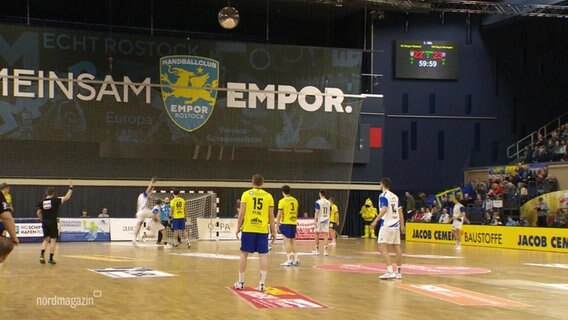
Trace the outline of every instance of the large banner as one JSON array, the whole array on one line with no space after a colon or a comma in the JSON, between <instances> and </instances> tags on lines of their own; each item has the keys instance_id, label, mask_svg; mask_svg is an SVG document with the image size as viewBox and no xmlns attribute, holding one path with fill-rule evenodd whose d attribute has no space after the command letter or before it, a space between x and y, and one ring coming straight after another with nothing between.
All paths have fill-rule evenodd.
<instances>
[{"instance_id":1,"label":"large banner","mask_svg":"<svg viewBox=\"0 0 568 320\"><path fill-rule=\"evenodd\" d=\"M110 219L106 218L60 218L59 220L60 242L71 241L76 242L85 241L110 241Z\"/></svg>"},{"instance_id":2,"label":"large banner","mask_svg":"<svg viewBox=\"0 0 568 320\"><path fill-rule=\"evenodd\" d=\"M250 162L268 176L285 180L293 179L343 181L349 180L362 100L360 96L360 74L362 54L359 50L271 45L251 43L188 40L184 38L99 33L87 31L0 25L0 144L11 150L10 157L28 159L29 152L58 152L64 155L57 162L59 175L79 175L85 177L138 177L143 169L164 178L242 179L250 177ZM11 160L9 172L17 176L35 175L54 176L54 167ZM229 165L210 167L199 164L202 170L192 170L187 161L214 161L227 161ZM302 161L304 172L296 172L273 164L279 162ZM116 163L113 158L133 159ZM171 166L172 159L185 164Z\"/></svg>"},{"instance_id":3,"label":"large banner","mask_svg":"<svg viewBox=\"0 0 568 320\"><path fill-rule=\"evenodd\" d=\"M475 246L514 249L545 251L568 253L568 228L536 228L528 227L472 225L464 225L462 231L462 245L467 246ZM424 242L444 244L456 244L453 238L450 224L406 223L406 241Z\"/></svg>"}]
</instances>

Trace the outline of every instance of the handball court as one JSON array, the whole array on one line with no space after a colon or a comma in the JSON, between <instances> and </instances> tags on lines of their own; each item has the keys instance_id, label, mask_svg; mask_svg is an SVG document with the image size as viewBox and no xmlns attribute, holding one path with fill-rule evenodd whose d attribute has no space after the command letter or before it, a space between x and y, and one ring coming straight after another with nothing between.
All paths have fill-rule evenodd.
<instances>
[{"instance_id":1,"label":"handball court","mask_svg":"<svg viewBox=\"0 0 568 320\"><path fill-rule=\"evenodd\" d=\"M285 260L282 242L278 240L269 254L268 291L281 297L292 296L294 291L314 303L311 308L257 308L240 297L230 288L237 277L239 246L238 241L194 242L192 248L165 249L148 242L134 247L130 242L96 243L60 243L55 258L57 265L41 265L38 260L40 244L22 244L15 249L0 271L2 297L0 301L1 319L399 319L412 320L417 319L565 319L568 312L568 260L564 254L487 248L465 247L458 251L453 246L403 242L404 262L402 280L378 280L384 269L374 239L338 239L338 246L331 249L328 257L309 255L313 242L300 242L300 267L282 267L278 265ZM256 287L258 279L258 259L250 259L244 285ZM124 277L119 274L114 277L92 271L110 268L130 268L142 267ZM71 298L79 299L74 307L68 304ZM160 277L145 277L149 273ZM253 292L253 297L264 297Z\"/></svg>"}]
</instances>

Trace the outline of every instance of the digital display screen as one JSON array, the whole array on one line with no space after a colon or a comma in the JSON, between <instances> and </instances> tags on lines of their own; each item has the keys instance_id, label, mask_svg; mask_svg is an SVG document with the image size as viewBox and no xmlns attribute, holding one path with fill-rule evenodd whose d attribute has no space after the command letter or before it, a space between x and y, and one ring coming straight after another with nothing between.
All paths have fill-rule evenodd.
<instances>
[{"instance_id":1,"label":"digital display screen","mask_svg":"<svg viewBox=\"0 0 568 320\"><path fill-rule=\"evenodd\" d=\"M396 41L395 56L395 78L417 79L457 80L459 76L459 57L457 47L453 42L445 41Z\"/></svg>"}]
</instances>

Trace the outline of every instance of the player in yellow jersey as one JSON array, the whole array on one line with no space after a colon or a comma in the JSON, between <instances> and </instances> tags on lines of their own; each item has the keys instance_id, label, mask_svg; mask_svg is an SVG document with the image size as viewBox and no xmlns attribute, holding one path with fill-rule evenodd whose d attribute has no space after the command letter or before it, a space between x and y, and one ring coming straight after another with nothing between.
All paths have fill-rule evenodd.
<instances>
[{"instance_id":1,"label":"player in yellow jersey","mask_svg":"<svg viewBox=\"0 0 568 320\"><path fill-rule=\"evenodd\" d=\"M14 211L11 194L10 193L10 186L6 183L2 183L0 186L0 190L4 196L6 201L6 202L12 210L11 212L13 213ZM0 232L0 236L6 237L8 233L7 232L5 229L3 232Z\"/></svg>"},{"instance_id":2,"label":"player in yellow jersey","mask_svg":"<svg viewBox=\"0 0 568 320\"><path fill-rule=\"evenodd\" d=\"M330 236L332 240L330 246L335 246L336 244L336 240L338 235L337 232L339 228L339 215L338 208L333 197L332 196L329 200L331 204L330 228L329 230L330 232Z\"/></svg>"},{"instance_id":3,"label":"player in yellow jersey","mask_svg":"<svg viewBox=\"0 0 568 320\"><path fill-rule=\"evenodd\" d=\"M174 242L173 246L178 248L178 240L180 235L180 231L182 232L183 236L187 243L188 248L192 247L191 246L189 239L188 233L185 227L186 220L185 203L186 202L183 198L179 197L179 190L175 189L173 193L174 193L174 198L170 201L172 220L172 229L174 230L173 241Z\"/></svg>"},{"instance_id":4,"label":"player in yellow jersey","mask_svg":"<svg viewBox=\"0 0 568 320\"><path fill-rule=\"evenodd\" d=\"M295 241L297 223L298 209L298 203L297 199L290 195L291 189L287 184L281 187L283 198L278 201L278 213L276 219L276 223L280 231L284 237L284 243L287 256L287 261L279 265L287 267L299 265L298 255L296 250Z\"/></svg>"},{"instance_id":5,"label":"player in yellow jersey","mask_svg":"<svg viewBox=\"0 0 568 320\"><path fill-rule=\"evenodd\" d=\"M266 254L268 253L268 227L270 226L272 241L273 245L276 235L276 231L274 217L274 201L272 195L261 188L264 182L263 176L259 174L255 174L252 178L252 182L253 188L243 192L239 211L238 224L236 234L238 240L240 232L241 234L241 251L239 269L238 281L234 283L234 288L241 291L244 287L244 281L247 264L248 253L258 252L260 259L260 279L257 291L264 291L268 265L268 259Z\"/></svg>"}]
</instances>

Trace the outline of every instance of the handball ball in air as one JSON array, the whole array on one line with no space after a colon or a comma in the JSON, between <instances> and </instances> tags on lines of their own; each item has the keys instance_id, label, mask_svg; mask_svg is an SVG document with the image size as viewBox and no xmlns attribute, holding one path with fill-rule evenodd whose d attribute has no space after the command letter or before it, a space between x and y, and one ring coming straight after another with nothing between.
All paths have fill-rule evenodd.
<instances>
[{"instance_id":1,"label":"handball ball in air","mask_svg":"<svg viewBox=\"0 0 568 320\"><path fill-rule=\"evenodd\" d=\"M238 25L240 18L238 10L233 7L224 7L219 11L218 16L218 21L221 26L226 29L232 29L236 27Z\"/></svg>"}]
</instances>

